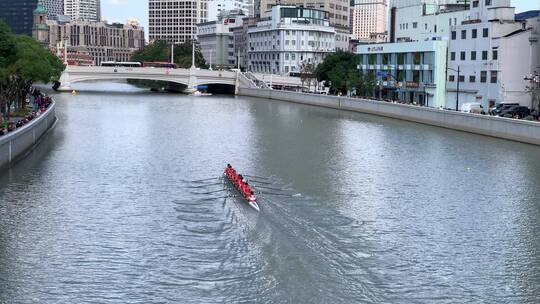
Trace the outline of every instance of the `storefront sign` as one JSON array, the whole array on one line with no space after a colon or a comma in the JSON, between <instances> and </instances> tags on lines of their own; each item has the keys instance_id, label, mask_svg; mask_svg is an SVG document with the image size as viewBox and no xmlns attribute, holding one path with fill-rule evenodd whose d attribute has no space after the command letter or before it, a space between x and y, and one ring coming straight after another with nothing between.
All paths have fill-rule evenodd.
<instances>
[{"instance_id":1,"label":"storefront sign","mask_svg":"<svg viewBox=\"0 0 540 304\"><path fill-rule=\"evenodd\" d=\"M376 46L372 47L368 47L367 50L369 52L381 52L385 49L384 48L383 46Z\"/></svg>"},{"instance_id":2,"label":"storefront sign","mask_svg":"<svg viewBox=\"0 0 540 304\"><path fill-rule=\"evenodd\" d=\"M406 83L406 87L409 88L419 88L419 83L407 81Z\"/></svg>"}]
</instances>

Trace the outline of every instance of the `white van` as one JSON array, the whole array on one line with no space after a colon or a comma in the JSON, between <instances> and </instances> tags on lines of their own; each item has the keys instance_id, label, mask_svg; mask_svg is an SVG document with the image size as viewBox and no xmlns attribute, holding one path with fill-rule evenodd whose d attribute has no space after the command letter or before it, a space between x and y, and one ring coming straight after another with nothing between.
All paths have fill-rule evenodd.
<instances>
[{"instance_id":1,"label":"white van","mask_svg":"<svg viewBox=\"0 0 540 304\"><path fill-rule=\"evenodd\" d=\"M468 103L464 103L461 107L461 112L471 113L478 114L485 114L483 107L480 103L475 102L472 102Z\"/></svg>"}]
</instances>

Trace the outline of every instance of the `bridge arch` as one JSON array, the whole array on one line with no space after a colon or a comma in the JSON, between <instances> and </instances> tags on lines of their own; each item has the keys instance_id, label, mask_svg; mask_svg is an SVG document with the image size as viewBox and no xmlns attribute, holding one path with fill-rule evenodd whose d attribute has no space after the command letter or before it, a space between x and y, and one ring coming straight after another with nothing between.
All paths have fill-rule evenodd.
<instances>
[{"instance_id":1,"label":"bridge arch","mask_svg":"<svg viewBox=\"0 0 540 304\"><path fill-rule=\"evenodd\" d=\"M180 84L190 88L201 85L219 85L236 86L236 73L229 71L216 71L196 69L170 69L152 68L104 67L92 67L68 66L60 78L60 91L71 91L71 84L80 82L102 80L136 79L140 80L161 81Z\"/></svg>"}]
</instances>

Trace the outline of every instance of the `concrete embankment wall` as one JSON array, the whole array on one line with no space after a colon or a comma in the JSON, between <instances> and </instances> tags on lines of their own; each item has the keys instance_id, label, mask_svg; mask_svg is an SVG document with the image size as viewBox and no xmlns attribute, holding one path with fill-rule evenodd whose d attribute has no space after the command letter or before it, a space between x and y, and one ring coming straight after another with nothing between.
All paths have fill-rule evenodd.
<instances>
[{"instance_id":1,"label":"concrete embankment wall","mask_svg":"<svg viewBox=\"0 0 540 304\"><path fill-rule=\"evenodd\" d=\"M500 138L532 144L540 145L540 123L520 120L442 110L431 108L362 99L282 91L262 89L240 88L239 95L265 98L292 102L304 104L371 114L393 118L430 125Z\"/></svg>"},{"instance_id":2,"label":"concrete embankment wall","mask_svg":"<svg viewBox=\"0 0 540 304\"><path fill-rule=\"evenodd\" d=\"M48 108L47 111L31 121L23 127L6 135L0 136L0 169L7 168L10 164L23 157L38 143L41 138L56 122L55 107L54 101Z\"/></svg>"}]
</instances>

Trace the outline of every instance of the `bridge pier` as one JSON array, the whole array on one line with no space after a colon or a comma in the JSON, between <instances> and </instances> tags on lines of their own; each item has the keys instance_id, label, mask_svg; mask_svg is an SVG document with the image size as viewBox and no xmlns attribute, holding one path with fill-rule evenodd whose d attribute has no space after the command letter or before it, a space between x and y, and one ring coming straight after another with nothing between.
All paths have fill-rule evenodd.
<instances>
[{"instance_id":1,"label":"bridge pier","mask_svg":"<svg viewBox=\"0 0 540 304\"><path fill-rule=\"evenodd\" d=\"M184 93L190 94L195 92L196 91L197 91L196 85L197 86L196 68L193 65L189 70L189 78L187 87L184 91Z\"/></svg>"}]
</instances>

